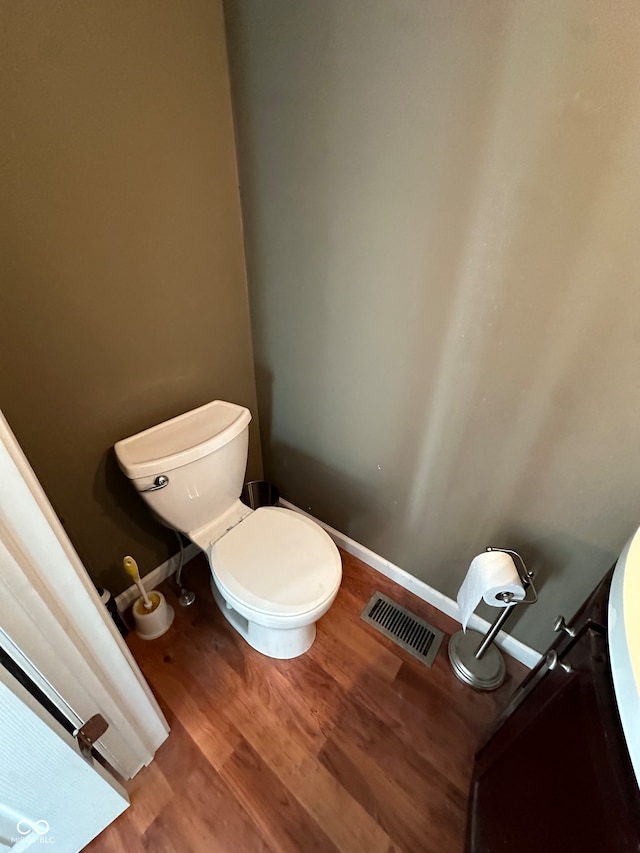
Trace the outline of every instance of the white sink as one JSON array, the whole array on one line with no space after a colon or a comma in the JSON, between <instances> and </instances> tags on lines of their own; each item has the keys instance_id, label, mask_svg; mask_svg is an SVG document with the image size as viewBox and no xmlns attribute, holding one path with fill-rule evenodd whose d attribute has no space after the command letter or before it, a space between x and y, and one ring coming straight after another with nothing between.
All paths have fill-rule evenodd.
<instances>
[{"instance_id":1,"label":"white sink","mask_svg":"<svg viewBox=\"0 0 640 853\"><path fill-rule=\"evenodd\" d=\"M629 753L638 783L640 786L640 527L621 553L615 568L609 597L608 620L608 633L611 668L616 699Z\"/></svg>"}]
</instances>

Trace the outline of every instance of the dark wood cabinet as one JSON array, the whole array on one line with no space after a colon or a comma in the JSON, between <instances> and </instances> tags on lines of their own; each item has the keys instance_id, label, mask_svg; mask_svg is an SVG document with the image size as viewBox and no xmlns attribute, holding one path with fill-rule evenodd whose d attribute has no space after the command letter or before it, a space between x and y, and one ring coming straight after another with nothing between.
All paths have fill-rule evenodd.
<instances>
[{"instance_id":1,"label":"dark wood cabinet","mask_svg":"<svg viewBox=\"0 0 640 853\"><path fill-rule=\"evenodd\" d=\"M611 572L567 626L574 636L564 631L517 690L506 709L500 716L477 753L470 796L467 832L467 853L635 853L640 850L640 793L627 752L613 691L607 646L607 605Z\"/></svg>"}]
</instances>

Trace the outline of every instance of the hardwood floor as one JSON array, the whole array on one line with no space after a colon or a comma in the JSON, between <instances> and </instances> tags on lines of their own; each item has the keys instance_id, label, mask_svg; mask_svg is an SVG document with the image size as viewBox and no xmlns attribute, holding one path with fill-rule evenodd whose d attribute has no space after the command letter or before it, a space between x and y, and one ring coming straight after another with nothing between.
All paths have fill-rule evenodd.
<instances>
[{"instance_id":1,"label":"hardwood floor","mask_svg":"<svg viewBox=\"0 0 640 853\"><path fill-rule=\"evenodd\" d=\"M429 670L359 619L360 611L376 589L382 591L449 634L458 628L456 623L349 555L343 553L344 580L335 604L319 623L316 642L308 653L292 661L276 661L256 653L229 626L214 604L208 585L208 567L203 556L188 563L182 578L199 595L193 607L183 610L177 604L170 581L161 587L177 611L174 625L166 636L148 643L131 634L129 643L171 726L172 732L153 763L128 784L133 806L85 849L94 853L164 853L210 853L344 851L351 853L387 851L462 853L467 798L474 751L482 733L527 670L509 658L506 684L494 693L479 693L458 682L449 668L445 640L433 667Z\"/></svg>"}]
</instances>

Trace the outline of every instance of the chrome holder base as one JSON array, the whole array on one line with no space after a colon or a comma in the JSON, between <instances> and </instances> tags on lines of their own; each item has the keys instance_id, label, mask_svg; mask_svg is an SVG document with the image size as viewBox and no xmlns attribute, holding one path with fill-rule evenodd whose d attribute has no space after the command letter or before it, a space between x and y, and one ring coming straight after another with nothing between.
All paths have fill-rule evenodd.
<instances>
[{"instance_id":1,"label":"chrome holder base","mask_svg":"<svg viewBox=\"0 0 640 853\"><path fill-rule=\"evenodd\" d=\"M495 690L503 683L506 673L506 667L501 652L493 645L489 646L481 658L477 659L476 654L483 639L482 635L474 631L459 631L450 638L448 646L448 655L454 673L459 680L476 689L487 691Z\"/></svg>"}]
</instances>

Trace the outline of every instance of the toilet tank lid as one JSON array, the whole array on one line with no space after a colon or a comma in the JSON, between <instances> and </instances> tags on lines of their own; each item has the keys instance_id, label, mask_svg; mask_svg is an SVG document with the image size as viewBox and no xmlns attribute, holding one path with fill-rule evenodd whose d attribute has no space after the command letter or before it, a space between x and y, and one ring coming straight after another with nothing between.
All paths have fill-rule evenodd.
<instances>
[{"instance_id":1,"label":"toilet tank lid","mask_svg":"<svg viewBox=\"0 0 640 853\"><path fill-rule=\"evenodd\" d=\"M120 467L130 479L154 476L196 460L218 449L243 431L252 419L248 409L239 405L219 400L207 404L117 442L114 447Z\"/></svg>"}]
</instances>

